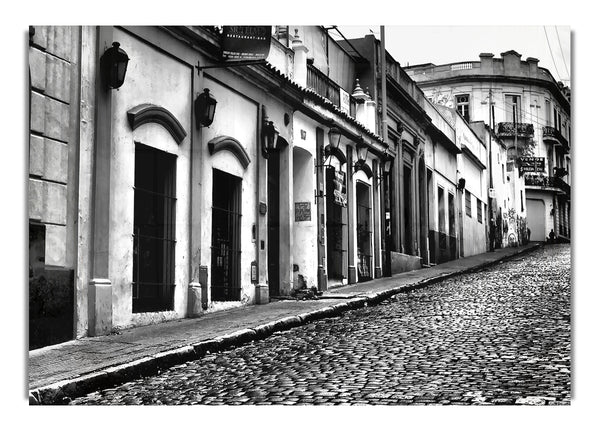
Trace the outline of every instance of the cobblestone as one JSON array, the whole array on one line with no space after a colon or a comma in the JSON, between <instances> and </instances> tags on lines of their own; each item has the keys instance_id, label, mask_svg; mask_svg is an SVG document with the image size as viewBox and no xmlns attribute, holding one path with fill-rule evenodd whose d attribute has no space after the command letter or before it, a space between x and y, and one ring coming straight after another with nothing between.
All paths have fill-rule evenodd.
<instances>
[{"instance_id":1,"label":"cobblestone","mask_svg":"<svg viewBox=\"0 0 600 431\"><path fill-rule=\"evenodd\" d=\"M92 393L72 401L71 404L150 404L271 405L311 404L451 405L564 405L570 403L570 246L554 245L545 247L517 259L509 260L479 272L454 277L419 290L395 295L376 307L349 310L341 316L325 318L228 351L207 354L200 359L169 369L156 376L137 380L115 388Z\"/></svg>"}]
</instances>

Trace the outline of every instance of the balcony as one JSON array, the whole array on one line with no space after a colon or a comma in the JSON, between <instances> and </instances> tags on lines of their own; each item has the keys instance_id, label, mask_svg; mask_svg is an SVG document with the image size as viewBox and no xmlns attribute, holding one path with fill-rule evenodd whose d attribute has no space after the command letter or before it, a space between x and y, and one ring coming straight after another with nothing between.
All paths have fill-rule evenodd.
<instances>
[{"instance_id":1,"label":"balcony","mask_svg":"<svg viewBox=\"0 0 600 431\"><path fill-rule=\"evenodd\" d=\"M337 107L341 109L340 96L340 91L341 87L318 69L314 66L309 64L307 67L307 87L311 89L319 95L327 99ZM355 99L350 95L349 109L350 109L349 115L355 119Z\"/></svg>"},{"instance_id":2,"label":"balcony","mask_svg":"<svg viewBox=\"0 0 600 431\"><path fill-rule=\"evenodd\" d=\"M550 177L543 175L525 174L525 186L528 187L538 189L548 189L565 193L569 197L571 192L571 187L563 180L555 176Z\"/></svg>"},{"instance_id":3,"label":"balcony","mask_svg":"<svg viewBox=\"0 0 600 431\"><path fill-rule=\"evenodd\" d=\"M498 125L498 131L497 133L499 137L515 137L515 124L516 126L516 133L518 138L530 138L534 136L534 129L533 124L529 123L500 122Z\"/></svg>"},{"instance_id":4,"label":"balcony","mask_svg":"<svg viewBox=\"0 0 600 431\"><path fill-rule=\"evenodd\" d=\"M569 151L569 144L566 138L562 136L560 131L551 126L544 126L543 129L543 141L557 145L561 145L565 151Z\"/></svg>"}]
</instances>

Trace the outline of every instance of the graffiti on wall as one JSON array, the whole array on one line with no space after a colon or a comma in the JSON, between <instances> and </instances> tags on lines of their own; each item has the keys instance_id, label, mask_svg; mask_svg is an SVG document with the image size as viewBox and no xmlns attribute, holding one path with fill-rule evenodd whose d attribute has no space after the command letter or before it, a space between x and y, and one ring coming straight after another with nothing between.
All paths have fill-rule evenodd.
<instances>
[{"instance_id":1,"label":"graffiti on wall","mask_svg":"<svg viewBox=\"0 0 600 431\"><path fill-rule=\"evenodd\" d=\"M496 215L496 231L495 240L497 246L506 247L513 247L528 243L527 226L527 222L526 218L517 215L515 208L510 208L507 212L503 212L500 207Z\"/></svg>"}]
</instances>

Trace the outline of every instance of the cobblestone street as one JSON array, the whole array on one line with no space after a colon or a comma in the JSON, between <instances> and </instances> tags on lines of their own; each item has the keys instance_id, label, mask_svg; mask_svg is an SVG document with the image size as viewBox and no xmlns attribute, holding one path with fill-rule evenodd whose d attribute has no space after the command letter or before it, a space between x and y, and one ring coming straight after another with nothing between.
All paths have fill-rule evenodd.
<instances>
[{"instance_id":1,"label":"cobblestone street","mask_svg":"<svg viewBox=\"0 0 600 431\"><path fill-rule=\"evenodd\" d=\"M553 405L570 403L570 319L570 245L550 245L478 272L456 277L410 293L399 294L377 306L350 311L339 317L317 321L232 350L207 354L202 359L172 368L156 376L138 380L74 400L70 404L225 404L229 405L300 404L368 404L391 405L444 404L520 404Z\"/></svg>"}]
</instances>

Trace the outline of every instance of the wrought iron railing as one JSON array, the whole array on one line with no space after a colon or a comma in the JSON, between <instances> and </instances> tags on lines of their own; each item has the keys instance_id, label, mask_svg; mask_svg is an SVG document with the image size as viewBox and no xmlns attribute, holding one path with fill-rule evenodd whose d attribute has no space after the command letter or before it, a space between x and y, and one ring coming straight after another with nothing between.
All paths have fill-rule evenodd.
<instances>
[{"instance_id":1,"label":"wrought iron railing","mask_svg":"<svg viewBox=\"0 0 600 431\"><path fill-rule=\"evenodd\" d=\"M515 124L516 126L516 133L518 137L533 137L534 133L534 129L533 124L529 123L500 122L498 125L498 134L500 137L515 136Z\"/></svg>"},{"instance_id":2,"label":"wrought iron railing","mask_svg":"<svg viewBox=\"0 0 600 431\"><path fill-rule=\"evenodd\" d=\"M553 176L549 177L545 175L525 174L525 186L534 186L544 188L553 188L561 190L567 194L570 195L571 188L570 185L560 178Z\"/></svg>"},{"instance_id":3,"label":"wrought iron railing","mask_svg":"<svg viewBox=\"0 0 600 431\"><path fill-rule=\"evenodd\" d=\"M543 139L546 140L548 139L556 141L561 144L566 148L568 148L569 144L566 138L562 135L560 131L555 128L551 126L544 126L543 129Z\"/></svg>"}]
</instances>

